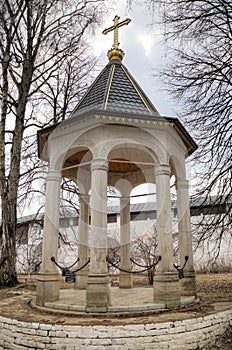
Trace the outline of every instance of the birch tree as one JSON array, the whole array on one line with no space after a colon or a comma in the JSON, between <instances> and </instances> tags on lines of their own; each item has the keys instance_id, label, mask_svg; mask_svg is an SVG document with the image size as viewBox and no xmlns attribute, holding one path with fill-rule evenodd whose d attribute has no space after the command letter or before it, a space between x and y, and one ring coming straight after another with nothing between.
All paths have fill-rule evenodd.
<instances>
[{"instance_id":1,"label":"birch tree","mask_svg":"<svg viewBox=\"0 0 232 350\"><path fill-rule=\"evenodd\" d=\"M18 189L21 173L22 148L24 135L28 137L34 132L33 128L51 123L51 116L46 120L40 117L44 114L35 115L35 110L42 112L44 105L39 103L39 96L41 92L45 93L45 86L52 86L55 78L62 78L64 74L60 73L63 65L67 67L67 62L73 62L83 50L83 39L87 31L98 21L102 8L103 1L97 0L5 0L0 2L0 70L1 78L0 82L1 104L0 135L0 186L1 208L0 245L0 285L12 286L18 283L15 266L16 258L16 230ZM59 118L63 119L66 112L65 106L69 100L67 95L63 110ZM58 118L54 116L53 121L58 121ZM23 175L30 174L27 170Z\"/></svg>"}]
</instances>

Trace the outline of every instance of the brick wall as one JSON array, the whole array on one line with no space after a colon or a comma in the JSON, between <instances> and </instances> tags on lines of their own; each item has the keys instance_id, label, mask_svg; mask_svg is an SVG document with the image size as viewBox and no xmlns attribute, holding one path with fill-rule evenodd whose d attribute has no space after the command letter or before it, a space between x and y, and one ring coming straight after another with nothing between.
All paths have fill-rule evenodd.
<instances>
[{"instance_id":1,"label":"brick wall","mask_svg":"<svg viewBox=\"0 0 232 350\"><path fill-rule=\"evenodd\" d=\"M232 310L227 310L202 317L194 318L180 321L161 323L140 324L113 326L78 326L56 325L22 322L4 317L0 317L0 350L5 349L20 350L31 349L78 350L132 350L148 350L155 349L160 350L164 349L181 350L200 349L205 345L213 341L217 335L222 334L229 325L232 325Z\"/></svg>"}]
</instances>

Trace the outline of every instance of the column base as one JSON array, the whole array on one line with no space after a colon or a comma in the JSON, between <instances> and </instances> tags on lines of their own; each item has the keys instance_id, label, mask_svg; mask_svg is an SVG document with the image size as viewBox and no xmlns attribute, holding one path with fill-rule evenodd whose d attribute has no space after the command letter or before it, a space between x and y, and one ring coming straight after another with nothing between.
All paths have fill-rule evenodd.
<instances>
[{"instance_id":1,"label":"column base","mask_svg":"<svg viewBox=\"0 0 232 350\"><path fill-rule=\"evenodd\" d=\"M59 300L60 282L60 278L58 274L39 274L37 277L36 301L36 304L43 307L46 302L51 302Z\"/></svg>"},{"instance_id":2,"label":"column base","mask_svg":"<svg viewBox=\"0 0 232 350\"><path fill-rule=\"evenodd\" d=\"M196 276L194 271L190 271L188 272L184 272L184 278L180 280L180 286L181 296L196 296Z\"/></svg>"},{"instance_id":3,"label":"column base","mask_svg":"<svg viewBox=\"0 0 232 350\"><path fill-rule=\"evenodd\" d=\"M119 288L133 288L133 283L132 274L126 273L124 272L120 272L119 277Z\"/></svg>"},{"instance_id":4,"label":"column base","mask_svg":"<svg viewBox=\"0 0 232 350\"><path fill-rule=\"evenodd\" d=\"M78 274L76 276L76 282L74 286L75 289L82 290L87 288L88 276L89 269L85 271L84 268L82 271L78 272Z\"/></svg>"},{"instance_id":5,"label":"column base","mask_svg":"<svg viewBox=\"0 0 232 350\"><path fill-rule=\"evenodd\" d=\"M154 303L161 303L165 304L166 308L171 309L175 308L179 308L181 304L180 295L180 287L178 274L175 272L161 272L156 274L154 278L153 291Z\"/></svg>"},{"instance_id":6,"label":"column base","mask_svg":"<svg viewBox=\"0 0 232 350\"><path fill-rule=\"evenodd\" d=\"M110 283L109 276L106 274L88 274L88 279L86 291L86 311L95 313L96 312L106 312L108 308L111 304L111 298Z\"/></svg>"}]
</instances>

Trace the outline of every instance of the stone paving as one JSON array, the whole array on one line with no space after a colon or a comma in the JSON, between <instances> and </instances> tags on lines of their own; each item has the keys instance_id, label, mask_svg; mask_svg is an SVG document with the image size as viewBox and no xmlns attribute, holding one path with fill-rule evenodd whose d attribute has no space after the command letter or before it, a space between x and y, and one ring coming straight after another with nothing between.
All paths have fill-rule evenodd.
<instances>
[{"instance_id":1,"label":"stone paving","mask_svg":"<svg viewBox=\"0 0 232 350\"><path fill-rule=\"evenodd\" d=\"M111 306L109 306L108 311L110 313L115 313L120 312L128 314L136 312L163 311L165 310L165 304L153 304L153 288L140 288L122 289L115 287L111 289ZM85 290L65 289L60 291L60 297L59 301L45 303L46 308L56 310L62 311L81 312L85 312ZM182 306L186 305L195 301L195 297L189 297L187 298L182 298L181 302Z\"/></svg>"},{"instance_id":2,"label":"stone paving","mask_svg":"<svg viewBox=\"0 0 232 350\"><path fill-rule=\"evenodd\" d=\"M182 309L174 311L161 311L157 310L154 312L133 312L128 315L119 312L118 315L103 314L98 317L89 315L77 315L64 309L62 313L55 309L52 313L46 312L49 310L33 308L30 301L35 300L35 291L25 290L18 290L13 293L11 292L9 298L0 299L0 315L13 318L24 321L38 322L58 324L106 324L119 324L157 322L176 321L196 317L226 310L231 308L231 303L227 302L213 303L211 304L194 303ZM135 288L128 290L120 290L114 286L112 289L112 296L113 306L116 306L116 302L122 306L131 305L133 299L133 304L139 306L148 304L152 302L152 288ZM73 305L77 305L78 300L84 307L84 290L79 290L69 289L61 291L61 297L60 301L55 303L63 303L63 297L69 290L69 301L71 301Z\"/></svg>"},{"instance_id":3,"label":"stone paving","mask_svg":"<svg viewBox=\"0 0 232 350\"><path fill-rule=\"evenodd\" d=\"M231 303L214 303L207 305L200 303L191 303L185 309L146 314L142 312L134 313L124 316L120 313L115 314L89 315L70 314L64 309L62 314L58 312L49 313L42 310L32 308L30 302L35 296L35 292L29 291L17 291L9 297L0 300L0 350L21 350L28 349L37 350L41 349L54 350L102 350L106 349L117 350L164 350L191 350L202 349L210 343L214 342L217 336L223 334L232 323ZM151 294L148 288L136 288L132 290L123 290L124 299L119 289L113 289L113 294L115 294L114 303L118 300L120 304L134 302L138 307L150 300L145 298ZM79 298L84 302L83 291L66 290L61 292L61 303L63 297L69 295L68 301L75 304ZM133 301L131 293L135 293Z\"/></svg>"}]
</instances>

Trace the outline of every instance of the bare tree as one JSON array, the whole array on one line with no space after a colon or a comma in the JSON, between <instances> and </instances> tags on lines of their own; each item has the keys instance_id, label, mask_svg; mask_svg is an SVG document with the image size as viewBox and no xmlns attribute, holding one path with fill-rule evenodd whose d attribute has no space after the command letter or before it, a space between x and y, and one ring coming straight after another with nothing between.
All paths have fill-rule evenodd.
<instances>
[{"instance_id":1,"label":"bare tree","mask_svg":"<svg viewBox=\"0 0 232 350\"><path fill-rule=\"evenodd\" d=\"M179 101L183 112L179 114L191 132L199 146L198 150L193 154L190 165L193 173L195 192L194 199L200 203L199 198L205 198L205 202L210 203L212 210L223 203L227 204L225 212L205 217L197 223L201 228L201 239L218 236L215 255L216 259L220 250L220 244L225 233L232 223L232 217L231 212L232 208L231 199L232 178L231 169L231 151L232 147L231 140L232 120L231 116L232 104L232 62L231 58L232 46L232 4L230 0L145 0L141 2L154 11L158 10L160 16L157 20L163 29L164 36L168 53L168 63L162 70L160 75L163 79L165 88L173 97L175 101ZM127 2L132 6L133 0ZM206 204L201 200L201 205Z\"/></svg>"},{"instance_id":2,"label":"bare tree","mask_svg":"<svg viewBox=\"0 0 232 350\"><path fill-rule=\"evenodd\" d=\"M42 260L42 236L41 231L42 227L40 223L36 222L31 221L33 222L27 223L23 226L22 235L17 235L16 240L17 250L20 254L17 254L17 265L19 270L23 273L27 273L29 280L32 273L36 273Z\"/></svg>"},{"instance_id":3,"label":"bare tree","mask_svg":"<svg viewBox=\"0 0 232 350\"><path fill-rule=\"evenodd\" d=\"M35 116L36 106L35 102L41 92L45 93L44 86L51 87L58 71L59 74L62 66L67 67L76 59L70 57L77 57L79 52L83 52L82 39L88 28L98 20L102 2L98 0L79 1L67 0L28 0L7 0L0 2L0 59L1 81L0 85L1 101L0 142L0 191L2 211L2 222L0 232L0 285L6 285L11 286L17 284L17 276L15 267L16 259L15 239L16 227L18 186L20 179L20 169L22 153L23 139L24 135L30 138L31 133L35 132L36 127L48 124L51 118L43 119L40 112L41 121ZM63 119L67 109L67 104L71 97L67 95L60 110L59 119ZM21 174L30 178L30 172L25 167ZM43 104L40 109L44 108Z\"/></svg>"},{"instance_id":4,"label":"bare tree","mask_svg":"<svg viewBox=\"0 0 232 350\"><path fill-rule=\"evenodd\" d=\"M153 230L152 234L141 236L135 239L134 240L132 244L132 254L134 262L140 266L140 269L146 267L144 266L150 267L147 271L148 280L150 285L153 285L154 276L155 270L155 266L151 267L151 266L155 264L157 262L158 256L157 245L158 247L157 238L157 233L154 225Z\"/></svg>"},{"instance_id":5,"label":"bare tree","mask_svg":"<svg viewBox=\"0 0 232 350\"><path fill-rule=\"evenodd\" d=\"M109 263L109 273L114 274L119 271L118 268L115 267L116 266L118 267L119 267L120 263L120 244L117 239L110 237L108 237L107 241L108 245L107 250L107 257L109 261L115 265L115 266L113 266L113 265Z\"/></svg>"}]
</instances>

